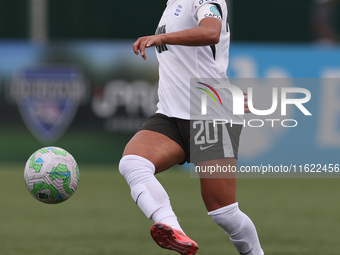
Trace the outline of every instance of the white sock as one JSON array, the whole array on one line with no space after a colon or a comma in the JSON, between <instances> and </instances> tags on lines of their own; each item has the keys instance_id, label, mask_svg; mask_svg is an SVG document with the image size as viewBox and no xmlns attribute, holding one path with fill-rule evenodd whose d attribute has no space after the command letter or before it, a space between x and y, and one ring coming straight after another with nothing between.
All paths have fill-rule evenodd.
<instances>
[{"instance_id":1,"label":"white sock","mask_svg":"<svg viewBox=\"0 0 340 255\"><path fill-rule=\"evenodd\" d=\"M155 171L154 165L148 160L142 157L134 155L127 155L122 158L119 165L119 170L126 180L131 190L132 197L137 204L148 218L152 219L156 223L163 223L168 225L177 230L183 231L179 224L176 216L172 209L169 198L165 190L154 175Z\"/></svg>"},{"instance_id":2,"label":"white sock","mask_svg":"<svg viewBox=\"0 0 340 255\"><path fill-rule=\"evenodd\" d=\"M255 255L262 255L264 254L259 241L255 226L248 216L243 213L238 206L238 202L233 204L229 205L210 212L208 214L214 221L217 224L227 233L230 239L237 250L240 254Z\"/></svg>"}]
</instances>

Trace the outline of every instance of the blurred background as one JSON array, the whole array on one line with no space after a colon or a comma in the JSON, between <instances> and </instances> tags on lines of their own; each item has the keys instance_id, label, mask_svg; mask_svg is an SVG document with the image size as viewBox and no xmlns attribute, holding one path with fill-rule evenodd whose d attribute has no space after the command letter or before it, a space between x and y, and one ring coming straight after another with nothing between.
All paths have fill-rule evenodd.
<instances>
[{"instance_id":1,"label":"blurred background","mask_svg":"<svg viewBox=\"0 0 340 255\"><path fill-rule=\"evenodd\" d=\"M117 164L126 143L151 113L155 112L157 99L158 65L153 48L147 50L147 62L132 53L132 43L140 36L153 34L166 4L165 0L122 1L96 0L0 0L0 195L0 254L12 255L67 254L137 254L170 254L153 244L148 233L150 224L131 200L127 185L117 171ZM306 105L312 117L301 116L297 108L291 109L287 118L298 119L299 125L295 128L245 128L242 136L239 157L239 165L282 164L338 164L340 147L340 2L336 0L287 0L283 1L263 0L228 0L231 32L230 62L227 76L234 79L252 79L260 105L271 85L303 87L311 91L312 99ZM238 197L243 209L255 222L266 253L276 255L338 254L339 218L339 179L240 179ZM23 182L24 163L35 150L48 145L60 146L72 153L80 167L80 187L73 199L55 207L43 205L31 198ZM207 216L200 197L198 180L190 177L185 167L175 167L174 171L160 174L184 227L200 245L199 255L237 254L223 233ZM51 220L51 216L57 215L64 220ZM206 231L210 235L202 235L202 228ZM268 83L269 78L276 80Z\"/></svg>"},{"instance_id":2,"label":"blurred background","mask_svg":"<svg viewBox=\"0 0 340 255\"><path fill-rule=\"evenodd\" d=\"M143 61L134 55L131 49L132 44L138 36L153 34L165 5L165 1L148 0L131 2L131 7L106 0L60 0L56 1L38 0L18 0L8 1L0 0L0 114L3 123L0 127L0 139L3 145L0 149L0 160L5 162L20 161L28 156L28 152L45 145L53 144L68 148L79 161L87 163L117 163L126 142L148 116L154 112L157 99L156 88L158 76L157 63L153 49L148 49L148 61ZM229 0L229 21L231 28L230 64L228 74L230 78L333 78L340 76L340 49L338 45L340 29L340 5L337 0L269 1ZM337 117L333 127L318 127L317 123L328 119L318 114L330 105L318 98L329 93L333 95L332 102L337 102L338 97L331 86L313 87L313 100L310 107L314 107L311 136L303 142L310 145L300 149L327 151L325 161L330 158L329 154L340 147L337 104L330 115ZM256 146L241 146L241 164L250 164L262 162L269 157L271 151L286 151L290 144L279 146L280 142L293 135L285 130L273 139L265 138L258 141ZM324 130L332 131L331 139L325 139ZM250 135L245 135L248 145ZM99 153L94 157L89 157L93 153Z\"/></svg>"}]
</instances>

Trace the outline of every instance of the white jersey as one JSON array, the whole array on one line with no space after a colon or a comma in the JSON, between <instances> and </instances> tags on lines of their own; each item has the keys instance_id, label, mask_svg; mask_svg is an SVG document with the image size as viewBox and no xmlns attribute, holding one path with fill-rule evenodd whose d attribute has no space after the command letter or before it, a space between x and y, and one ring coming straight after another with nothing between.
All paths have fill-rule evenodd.
<instances>
[{"instance_id":1,"label":"white jersey","mask_svg":"<svg viewBox=\"0 0 340 255\"><path fill-rule=\"evenodd\" d=\"M199 22L197 16L197 10L202 6L206 4L212 4L219 5L222 12L222 29L219 43L212 46L199 46L161 45L156 47L156 53L159 63L159 87L158 91L159 101L157 105L158 108L157 113L161 113L170 117L174 117L182 119L190 119L190 78L227 78L226 74L229 58L229 50L230 34L227 19L228 12L225 0L168 0L166 8L162 16L155 34L168 33L185 30L199 26Z\"/></svg>"}]
</instances>

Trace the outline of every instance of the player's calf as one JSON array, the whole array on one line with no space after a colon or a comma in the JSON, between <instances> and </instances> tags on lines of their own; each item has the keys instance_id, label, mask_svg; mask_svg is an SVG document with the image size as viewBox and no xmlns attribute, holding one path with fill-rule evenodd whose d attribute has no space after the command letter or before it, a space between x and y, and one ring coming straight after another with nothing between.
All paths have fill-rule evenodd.
<instances>
[{"instance_id":1,"label":"player's calf","mask_svg":"<svg viewBox=\"0 0 340 255\"><path fill-rule=\"evenodd\" d=\"M171 226L174 228L182 231L175 214L172 209L169 198L163 187L154 176L155 168L153 164L148 160L142 157L135 155L127 155L122 158L119 165L119 170L126 180L131 190L131 195L133 199L147 217L151 219L155 222L160 222Z\"/></svg>"},{"instance_id":2,"label":"player's calf","mask_svg":"<svg viewBox=\"0 0 340 255\"><path fill-rule=\"evenodd\" d=\"M255 255L262 255L264 254L259 241L256 229L253 223L248 216L243 213L238 207L238 203L235 203L209 212L208 215L211 216L215 223L219 225L228 235L237 250L240 254Z\"/></svg>"}]
</instances>

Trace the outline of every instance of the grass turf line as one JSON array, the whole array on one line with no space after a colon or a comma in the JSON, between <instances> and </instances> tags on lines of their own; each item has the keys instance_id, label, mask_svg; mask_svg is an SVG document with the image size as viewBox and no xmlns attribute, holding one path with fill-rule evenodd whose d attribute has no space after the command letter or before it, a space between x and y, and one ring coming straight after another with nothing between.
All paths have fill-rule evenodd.
<instances>
[{"instance_id":1,"label":"grass turf line","mask_svg":"<svg viewBox=\"0 0 340 255\"><path fill-rule=\"evenodd\" d=\"M56 205L48 205L37 201L27 192L23 179L23 167L19 165L1 165L0 170L1 187L0 192L0 254L7 255L108 255L116 254L121 255L144 254L151 255L174 254L174 252L159 248L151 238L149 232L152 222L148 220L131 199L128 186L115 168L98 165L80 166L80 184L74 196L64 203ZM338 197L340 189L339 179L239 179L238 184L238 198L241 208L254 222L258 230L263 248L266 254L277 255L338 254L340 247L338 240L340 222ZM207 215L200 195L198 179L189 178L189 173L174 168L157 176L168 192L174 209L185 232L199 244L200 249L197 254L206 255L238 254L224 233Z\"/></svg>"}]
</instances>

